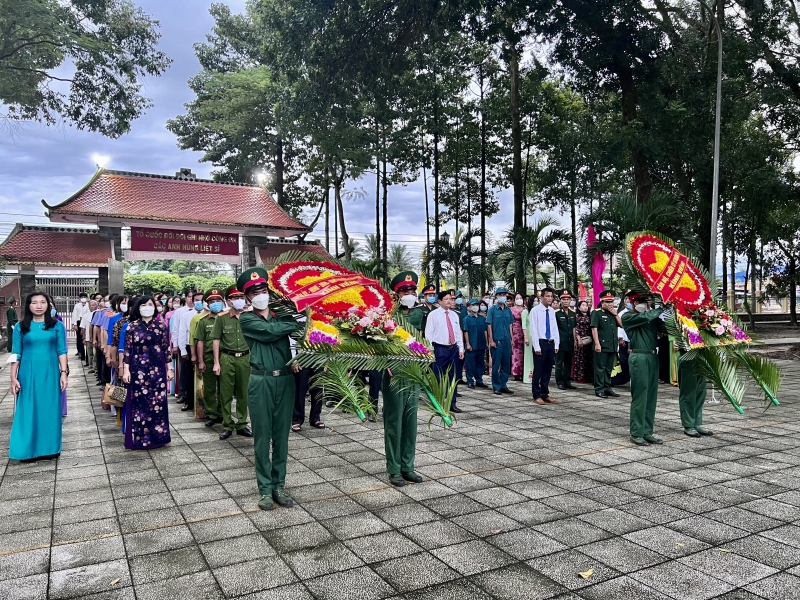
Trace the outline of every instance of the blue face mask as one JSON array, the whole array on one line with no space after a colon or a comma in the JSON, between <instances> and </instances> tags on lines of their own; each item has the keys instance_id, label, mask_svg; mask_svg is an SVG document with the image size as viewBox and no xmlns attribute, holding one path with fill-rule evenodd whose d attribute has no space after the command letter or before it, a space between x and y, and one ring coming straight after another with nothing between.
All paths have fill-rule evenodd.
<instances>
[{"instance_id":1,"label":"blue face mask","mask_svg":"<svg viewBox=\"0 0 800 600\"><path fill-rule=\"evenodd\" d=\"M54 309L51 309L51 315L52 317L56 317L57 313L56 309L52 308Z\"/></svg>"},{"instance_id":2,"label":"blue face mask","mask_svg":"<svg viewBox=\"0 0 800 600\"><path fill-rule=\"evenodd\" d=\"M462 305L463 303L463 299L462 297L458 297L457 299L456 297L455 303L458 305Z\"/></svg>"},{"instance_id":3,"label":"blue face mask","mask_svg":"<svg viewBox=\"0 0 800 600\"><path fill-rule=\"evenodd\" d=\"M223 307L223 303L221 302L214 302L210 304L209 305L209 310L213 313L218 313L222 311Z\"/></svg>"},{"instance_id":4,"label":"blue face mask","mask_svg":"<svg viewBox=\"0 0 800 600\"><path fill-rule=\"evenodd\" d=\"M162 304L162 305L166 305L167 301L166 299L162 299L160 300Z\"/></svg>"},{"instance_id":5,"label":"blue face mask","mask_svg":"<svg viewBox=\"0 0 800 600\"><path fill-rule=\"evenodd\" d=\"M202 311L203 309L203 302L201 301L196 301L198 302L194 302L194 306L197 311Z\"/></svg>"},{"instance_id":6,"label":"blue face mask","mask_svg":"<svg viewBox=\"0 0 800 600\"><path fill-rule=\"evenodd\" d=\"M428 296L427 299L428 303L433 304L437 301L437 300L436 296Z\"/></svg>"},{"instance_id":7,"label":"blue face mask","mask_svg":"<svg viewBox=\"0 0 800 600\"><path fill-rule=\"evenodd\" d=\"M497 297L496 300L499 303L504 304L507 302L507 298L504 296L499 296L501 297Z\"/></svg>"},{"instance_id":8,"label":"blue face mask","mask_svg":"<svg viewBox=\"0 0 800 600\"><path fill-rule=\"evenodd\" d=\"M626 305L625 305L627 309L631 310L633 307L632 303L626 303Z\"/></svg>"}]
</instances>

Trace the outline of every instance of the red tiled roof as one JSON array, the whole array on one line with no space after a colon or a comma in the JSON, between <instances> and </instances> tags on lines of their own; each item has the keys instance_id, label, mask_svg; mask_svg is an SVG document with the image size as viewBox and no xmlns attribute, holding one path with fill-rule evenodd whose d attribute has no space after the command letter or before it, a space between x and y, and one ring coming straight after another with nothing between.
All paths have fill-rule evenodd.
<instances>
[{"instance_id":1,"label":"red tiled roof","mask_svg":"<svg viewBox=\"0 0 800 600\"><path fill-rule=\"evenodd\" d=\"M112 255L111 242L101 240L96 231L56 227L27 226L18 223L0 247L0 254L8 264L35 264L39 265L96 267L107 266Z\"/></svg>"},{"instance_id":2,"label":"red tiled roof","mask_svg":"<svg viewBox=\"0 0 800 600\"><path fill-rule=\"evenodd\" d=\"M266 190L257 186L157 175L108 170L100 170L86 186L64 202L52 207L43 201L51 216L64 215L79 215L95 217L139 219L144 220L255 227L282 232L288 236L310 230L307 226L292 218L277 205Z\"/></svg>"},{"instance_id":3,"label":"red tiled roof","mask_svg":"<svg viewBox=\"0 0 800 600\"><path fill-rule=\"evenodd\" d=\"M309 252L317 254L323 259L331 259L330 255L323 246L317 243L292 243L275 241L269 240L265 246L258 246L258 254L263 264L271 266L274 266L277 258L286 252L293 251Z\"/></svg>"}]
</instances>

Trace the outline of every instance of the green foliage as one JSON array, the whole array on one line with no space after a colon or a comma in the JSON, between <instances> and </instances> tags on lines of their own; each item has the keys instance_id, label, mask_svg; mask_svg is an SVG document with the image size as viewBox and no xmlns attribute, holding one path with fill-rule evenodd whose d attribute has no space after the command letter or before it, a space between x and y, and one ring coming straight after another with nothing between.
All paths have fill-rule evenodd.
<instances>
[{"instance_id":1,"label":"green foliage","mask_svg":"<svg viewBox=\"0 0 800 600\"><path fill-rule=\"evenodd\" d=\"M176 275L168 274L156 274L132 275L126 273L124 276L124 289L127 294L151 294L157 292L174 293L183 291L183 286L181 278Z\"/></svg>"},{"instance_id":2,"label":"green foliage","mask_svg":"<svg viewBox=\"0 0 800 600\"><path fill-rule=\"evenodd\" d=\"M414 394L423 391L419 407L431 413L428 423L429 430L434 419L439 418L443 427L450 427L457 419L451 411L451 403L456 391L457 383L455 378L451 378L448 371L440 377L436 376L430 366L416 363L411 363L394 370L391 382L391 387L399 391L409 391Z\"/></svg>"},{"instance_id":3,"label":"green foliage","mask_svg":"<svg viewBox=\"0 0 800 600\"><path fill-rule=\"evenodd\" d=\"M131 122L140 116L151 102L141 94L142 80L146 75L161 75L172 61L156 48L160 35L157 31L158 24L128 0L99 1L89 0L0 0L0 100L6 109L3 116L11 120L37 120L52 125L62 119L84 129L115 138L129 131Z\"/></svg>"},{"instance_id":4,"label":"green foliage","mask_svg":"<svg viewBox=\"0 0 800 600\"><path fill-rule=\"evenodd\" d=\"M356 414L363 422L368 414L375 414L375 410L365 386L359 377L359 372L351 369L346 361L333 359L326 362L324 369L317 371L311 379L310 385L321 390L322 400L335 402L335 406L331 409L331 413L337 409Z\"/></svg>"}]
</instances>

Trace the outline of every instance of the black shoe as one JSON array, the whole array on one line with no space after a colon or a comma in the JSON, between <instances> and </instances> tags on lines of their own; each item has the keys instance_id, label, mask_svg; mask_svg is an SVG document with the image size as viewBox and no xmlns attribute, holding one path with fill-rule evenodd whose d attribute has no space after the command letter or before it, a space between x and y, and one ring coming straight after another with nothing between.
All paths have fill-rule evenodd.
<instances>
[{"instance_id":1,"label":"black shoe","mask_svg":"<svg viewBox=\"0 0 800 600\"><path fill-rule=\"evenodd\" d=\"M496 395L500 395L503 393L499 390L495 390L492 392Z\"/></svg>"},{"instance_id":2,"label":"black shoe","mask_svg":"<svg viewBox=\"0 0 800 600\"><path fill-rule=\"evenodd\" d=\"M462 379L458 379L456 382L457 385L462 385L467 383L466 381Z\"/></svg>"},{"instance_id":3,"label":"black shoe","mask_svg":"<svg viewBox=\"0 0 800 600\"><path fill-rule=\"evenodd\" d=\"M453 413L463 413L463 410L456 406L451 406L451 407L450 411Z\"/></svg>"},{"instance_id":4,"label":"black shoe","mask_svg":"<svg viewBox=\"0 0 800 600\"><path fill-rule=\"evenodd\" d=\"M368 422L375 423L376 423L376 416L373 414L368 414L367 418Z\"/></svg>"},{"instance_id":5,"label":"black shoe","mask_svg":"<svg viewBox=\"0 0 800 600\"><path fill-rule=\"evenodd\" d=\"M249 427L246 427L242 429L239 429L236 431L237 435L245 437L253 437L253 433Z\"/></svg>"},{"instance_id":6,"label":"black shoe","mask_svg":"<svg viewBox=\"0 0 800 600\"><path fill-rule=\"evenodd\" d=\"M401 477L406 481L414 483L421 483L424 479L413 471L411 472L401 472Z\"/></svg>"},{"instance_id":7,"label":"black shoe","mask_svg":"<svg viewBox=\"0 0 800 600\"><path fill-rule=\"evenodd\" d=\"M227 430L219 434L219 439L222 440L226 440L230 438L232 436L233 432L229 430Z\"/></svg>"},{"instance_id":8,"label":"black shoe","mask_svg":"<svg viewBox=\"0 0 800 600\"><path fill-rule=\"evenodd\" d=\"M500 392L504 394L512 395L515 393L509 389L507 387L505 388L501 388Z\"/></svg>"},{"instance_id":9,"label":"black shoe","mask_svg":"<svg viewBox=\"0 0 800 600\"><path fill-rule=\"evenodd\" d=\"M456 392L454 397L461 397L462 395L457 392Z\"/></svg>"},{"instance_id":10,"label":"black shoe","mask_svg":"<svg viewBox=\"0 0 800 600\"><path fill-rule=\"evenodd\" d=\"M476 387L474 383L469 383L468 386L469 389L475 389L475 387Z\"/></svg>"},{"instance_id":11,"label":"black shoe","mask_svg":"<svg viewBox=\"0 0 800 600\"><path fill-rule=\"evenodd\" d=\"M481 388L486 388L488 387L485 383L481 382L477 382L476 381L475 386Z\"/></svg>"},{"instance_id":12,"label":"black shoe","mask_svg":"<svg viewBox=\"0 0 800 600\"><path fill-rule=\"evenodd\" d=\"M602 393L596 393L595 395L598 397L603 399L607 399L609 396L604 392L600 392Z\"/></svg>"},{"instance_id":13,"label":"black shoe","mask_svg":"<svg viewBox=\"0 0 800 600\"><path fill-rule=\"evenodd\" d=\"M578 388L570 383L568 383L565 385L566 389L578 389Z\"/></svg>"},{"instance_id":14,"label":"black shoe","mask_svg":"<svg viewBox=\"0 0 800 600\"><path fill-rule=\"evenodd\" d=\"M403 487L406 485L405 481L401 475L397 474L389 474L389 480L392 485L396 487Z\"/></svg>"},{"instance_id":15,"label":"black shoe","mask_svg":"<svg viewBox=\"0 0 800 600\"><path fill-rule=\"evenodd\" d=\"M183 412L187 411L194 410L194 406L192 405L188 405L188 404L180 409Z\"/></svg>"},{"instance_id":16,"label":"black shoe","mask_svg":"<svg viewBox=\"0 0 800 600\"><path fill-rule=\"evenodd\" d=\"M565 385L563 384L559 384L557 385L558 389L562 390L566 390L567 389Z\"/></svg>"},{"instance_id":17,"label":"black shoe","mask_svg":"<svg viewBox=\"0 0 800 600\"><path fill-rule=\"evenodd\" d=\"M223 423L221 418L214 419L210 418L205 421L205 426L207 427L211 427L215 424Z\"/></svg>"},{"instance_id":18,"label":"black shoe","mask_svg":"<svg viewBox=\"0 0 800 600\"><path fill-rule=\"evenodd\" d=\"M272 497L276 504L283 507L289 508L293 506L293 500L289 494L287 494L283 488L277 488L272 492Z\"/></svg>"},{"instance_id":19,"label":"black shoe","mask_svg":"<svg viewBox=\"0 0 800 600\"><path fill-rule=\"evenodd\" d=\"M611 390L610 390L606 392L606 395L612 397L620 397L620 395L615 392Z\"/></svg>"}]
</instances>

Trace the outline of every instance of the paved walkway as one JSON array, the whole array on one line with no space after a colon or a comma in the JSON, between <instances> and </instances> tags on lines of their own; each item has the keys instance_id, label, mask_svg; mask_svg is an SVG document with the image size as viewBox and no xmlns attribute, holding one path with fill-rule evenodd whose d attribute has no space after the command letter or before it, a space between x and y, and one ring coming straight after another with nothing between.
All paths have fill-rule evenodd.
<instances>
[{"instance_id":1,"label":"paved walkway","mask_svg":"<svg viewBox=\"0 0 800 600\"><path fill-rule=\"evenodd\" d=\"M421 419L417 465L426 482L397 490L387 485L384 472L382 427L339 415L327 415L327 431L306 430L291 437L288 485L298 504L294 508L259 512L252 462L252 440L235 437L225 441L183 412L172 411L172 445L152 452L128 452L110 414L99 408L99 395L73 358L68 416L64 424L64 450L59 460L22 464L6 459L12 408L6 367L0 373L0 598L6 600L42 598L155 599L246 598L250 600L328 598L491 599L706 599L800 599L800 364L787 362L781 406L764 413L756 398L747 398L744 417L723 403L707 407L707 422L717 435L695 441L681 435L675 388L662 386L655 429L667 442L662 446L632 447L627 435L627 397L599 402L588 389L558 394L559 405L536 407L520 384L512 384L518 395L509 398L467 391L459 404L466 410L452 431L431 430Z\"/></svg>"}]
</instances>

